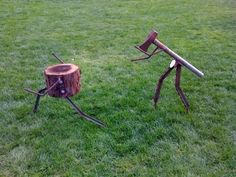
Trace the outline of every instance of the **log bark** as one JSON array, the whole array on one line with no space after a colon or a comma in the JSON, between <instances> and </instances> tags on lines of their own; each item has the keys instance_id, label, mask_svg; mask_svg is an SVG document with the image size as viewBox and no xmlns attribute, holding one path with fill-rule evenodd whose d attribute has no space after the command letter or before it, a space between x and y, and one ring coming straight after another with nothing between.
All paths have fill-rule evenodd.
<instances>
[{"instance_id":1,"label":"log bark","mask_svg":"<svg viewBox=\"0 0 236 177\"><path fill-rule=\"evenodd\" d=\"M48 90L49 88L48 95L49 95L53 97L67 97L72 96L79 92L80 90L80 79L81 75L79 67L73 64L56 64L58 65L49 66L49 67L45 69L44 73L47 87Z\"/></svg>"}]
</instances>

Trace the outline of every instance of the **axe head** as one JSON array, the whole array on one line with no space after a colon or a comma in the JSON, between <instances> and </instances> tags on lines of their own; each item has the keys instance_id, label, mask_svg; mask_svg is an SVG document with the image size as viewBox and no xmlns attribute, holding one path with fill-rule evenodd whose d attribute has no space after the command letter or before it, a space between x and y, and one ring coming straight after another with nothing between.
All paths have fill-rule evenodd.
<instances>
[{"instance_id":1,"label":"axe head","mask_svg":"<svg viewBox=\"0 0 236 177\"><path fill-rule=\"evenodd\" d=\"M158 34L158 32L157 32L153 30L153 31L150 32L147 38L146 38L144 43L140 45L135 46L137 49L144 53L148 55L151 55L147 53L148 51L149 46L154 42Z\"/></svg>"}]
</instances>

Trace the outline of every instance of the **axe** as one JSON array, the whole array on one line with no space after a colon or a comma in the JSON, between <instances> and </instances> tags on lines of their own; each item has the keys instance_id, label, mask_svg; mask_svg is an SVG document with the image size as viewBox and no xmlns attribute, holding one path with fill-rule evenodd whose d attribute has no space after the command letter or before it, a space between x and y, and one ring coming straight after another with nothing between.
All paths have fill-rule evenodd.
<instances>
[{"instance_id":1,"label":"axe","mask_svg":"<svg viewBox=\"0 0 236 177\"><path fill-rule=\"evenodd\" d=\"M153 30L150 33L143 44L135 46L137 49L146 55L145 57L131 60L132 61L146 60L157 54L161 52L164 52L174 59L171 62L169 67L161 76L157 84L156 91L154 97L153 96L155 107L159 99L161 87L164 80L175 67L176 69L176 73L175 84L176 90L180 97L184 105L187 112L189 108L189 104L181 88L180 87L181 67L184 66L189 70L195 74L200 77L204 77L204 73L199 70L187 61L173 51L157 39L158 34L159 33ZM149 48L152 44L156 46L156 47L151 53L147 53Z\"/></svg>"}]
</instances>

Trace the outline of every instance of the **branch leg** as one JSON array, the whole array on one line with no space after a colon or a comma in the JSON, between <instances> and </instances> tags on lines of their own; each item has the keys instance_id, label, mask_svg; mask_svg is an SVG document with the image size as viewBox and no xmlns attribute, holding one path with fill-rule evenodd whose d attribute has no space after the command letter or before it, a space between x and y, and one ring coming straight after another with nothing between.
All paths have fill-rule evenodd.
<instances>
[{"instance_id":1,"label":"branch leg","mask_svg":"<svg viewBox=\"0 0 236 177\"><path fill-rule=\"evenodd\" d=\"M159 100L160 92L164 79L168 76L171 71L172 71L173 67L172 68L168 68L161 76L157 84L157 85L155 93L153 100L154 100L154 106L156 107L158 100Z\"/></svg>"},{"instance_id":2,"label":"branch leg","mask_svg":"<svg viewBox=\"0 0 236 177\"><path fill-rule=\"evenodd\" d=\"M88 115L87 115L80 110L69 97L65 97L65 98L69 103L76 111L78 113L84 118L87 120L92 122L96 124L97 125L102 126L100 127L105 127L105 124L98 120Z\"/></svg>"},{"instance_id":3,"label":"branch leg","mask_svg":"<svg viewBox=\"0 0 236 177\"><path fill-rule=\"evenodd\" d=\"M179 64L177 64L176 69L176 73L175 84L176 90L181 99L181 100L184 105L187 112L188 112L189 108L189 104L181 88L180 89L180 85L181 69L181 65Z\"/></svg>"},{"instance_id":4,"label":"branch leg","mask_svg":"<svg viewBox=\"0 0 236 177\"><path fill-rule=\"evenodd\" d=\"M37 112L38 107L39 105L40 97L44 95L40 95L43 94L44 94L44 93L47 89L48 88L44 88L42 89L41 89L37 92L39 93L36 98L35 104L33 110L34 113Z\"/></svg>"}]
</instances>

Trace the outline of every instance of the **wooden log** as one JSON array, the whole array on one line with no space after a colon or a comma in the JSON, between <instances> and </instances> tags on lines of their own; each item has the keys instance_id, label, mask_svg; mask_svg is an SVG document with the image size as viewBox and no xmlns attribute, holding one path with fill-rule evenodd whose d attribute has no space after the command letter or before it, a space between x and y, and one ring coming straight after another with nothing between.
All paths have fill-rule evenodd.
<instances>
[{"instance_id":1,"label":"wooden log","mask_svg":"<svg viewBox=\"0 0 236 177\"><path fill-rule=\"evenodd\" d=\"M77 66L73 64L56 64L58 65L49 66L49 67L45 69L44 73L47 87L48 91L48 95L52 96L53 97L67 97L72 96L79 92L80 90L80 80L81 74L78 66Z\"/></svg>"}]
</instances>

